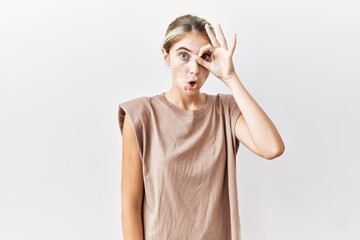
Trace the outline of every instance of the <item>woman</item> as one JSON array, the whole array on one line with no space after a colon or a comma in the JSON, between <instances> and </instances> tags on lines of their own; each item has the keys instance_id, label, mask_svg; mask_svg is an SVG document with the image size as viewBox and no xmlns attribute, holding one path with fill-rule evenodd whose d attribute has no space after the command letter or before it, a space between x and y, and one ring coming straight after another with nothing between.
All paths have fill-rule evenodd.
<instances>
[{"instance_id":1,"label":"woman","mask_svg":"<svg viewBox=\"0 0 360 240\"><path fill-rule=\"evenodd\" d=\"M168 27L162 49L164 60L170 69L172 77L172 86L169 91L152 97L141 97L119 104L119 121L123 137L122 162L122 217L124 240L144 239L148 240L183 239L195 240L204 239L226 240L231 239L240 239L240 224L238 210L236 179L236 153L240 143L244 145L256 154L266 159L274 159L284 152L284 144L274 124L247 91L236 73L232 59L236 44L236 35L229 46L219 24L217 38L211 25L204 19L190 15L184 15L175 19ZM233 94L208 95L199 91L208 77L210 72L228 86Z\"/></svg>"}]
</instances>

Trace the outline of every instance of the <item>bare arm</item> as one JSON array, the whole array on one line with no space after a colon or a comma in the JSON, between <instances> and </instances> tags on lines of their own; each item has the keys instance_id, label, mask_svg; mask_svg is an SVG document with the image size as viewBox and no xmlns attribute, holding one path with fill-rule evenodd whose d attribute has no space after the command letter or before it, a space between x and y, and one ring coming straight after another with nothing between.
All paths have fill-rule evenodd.
<instances>
[{"instance_id":1,"label":"bare arm","mask_svg":"<svg viewBox=\"0 0 360 240\"><path fill-rule=\"evenodd\" d=\"M285 147L281 137L274 124L259 105L256 102L248 92L240 80L235 71L232 59L236 44L236 37L235 35L233 43L229 48L225 37L220 26L218 28L219 36L219 40L215 37L207 24L206 28L211 44L206 45L200 49L197 59L198 63L208 69L212 74L224 82L230 89L238 106L242 113L237 122L235 128L236 136L242 144L243 144L256 154L267 159L273 159L281 155L284 151ZM211 52L212 56L211 60L206 61L199 56L208 51Z\"/></svg>"},{"instance_id":2,"label":"bare arm","mask_svg":"<svg viewBox=\"0 0 360 240\"><path fill-rule=\"evenodd\" d=\"M252 151L258 155L266 159L273 159L281 155L284 151L285 147L281 137L274 124L259 105L255 101L242 84L236 74L235 74L233 78L227 80L227 84L231 90L238 106L241 110L242 114L237 120L235 132L237 139Z\"/></svg>"},{"instance_id":3,"label":"bare arm","mask_svg":"<svg viewBox=\"0 0 360 240\"><path fill-rule=\"evenodd\" d=\"M142 165L133 128L132 127L127 116L125 116L123 130L122 160L122 177L121 184L122 206L122 224L124 240L143 240L142 210L143 188Z\"/></svg>"}]
</instances>

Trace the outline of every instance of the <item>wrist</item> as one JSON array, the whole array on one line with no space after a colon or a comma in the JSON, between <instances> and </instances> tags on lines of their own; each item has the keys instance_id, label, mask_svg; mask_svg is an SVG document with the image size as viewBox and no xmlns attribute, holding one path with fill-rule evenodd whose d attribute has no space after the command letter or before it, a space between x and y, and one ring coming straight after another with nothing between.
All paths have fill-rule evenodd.
<instances>
[{"instance_id":1,"label":"wrist","mask_svg":"<svg viewBox=\"0 0 360 240\"><path fill-rule=\"evenodd\" d=\"M232 74L227 80L224 80L225 84L231 89L236 85L238 85L240 82L240 80L237 74L236 73Z\"/></svg>"}]
</instances>

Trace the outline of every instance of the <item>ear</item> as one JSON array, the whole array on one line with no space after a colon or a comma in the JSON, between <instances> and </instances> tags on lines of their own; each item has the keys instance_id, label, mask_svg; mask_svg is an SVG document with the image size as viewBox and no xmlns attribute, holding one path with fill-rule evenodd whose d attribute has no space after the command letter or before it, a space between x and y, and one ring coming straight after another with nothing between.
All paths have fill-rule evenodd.
<instances>
[{"instance_id":1,"label":"ear","mask_svg":"<svg viewBox=\"0 0 360 240\"><path fill-rule=\"evenodd\" d=\"M168 54L164 48L160 49L162 50L163 57L166 64L167 65L169 66L170 64L170 59L169 52Z\"/></svg>"}]
</instances>

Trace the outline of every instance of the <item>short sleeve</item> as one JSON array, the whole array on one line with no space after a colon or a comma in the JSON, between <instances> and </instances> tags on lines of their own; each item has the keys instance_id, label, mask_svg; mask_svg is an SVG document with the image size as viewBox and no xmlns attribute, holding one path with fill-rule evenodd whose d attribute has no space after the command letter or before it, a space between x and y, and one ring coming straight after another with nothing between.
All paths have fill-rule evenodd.
<instances>
[{"instance_id":1,"label":"short sleeve","mask_svg":"<svg viewBox=\"0 0 360 240\"><path fill-rule=\"evenodd\" d=\"M139 151L141 158L143 155L143 150L144 142L146 135L146 128L148 116L146 108L147 98L141 97L118 104L118 117L119 127L122 135L123 130L125 115L127 115L130 122L134 130L135 135Z\"/></svg>"},{"instance_id":2,"label":"short sleeve","mask_svg":"<svg viewBox=\"0 0 360 240\"><path fill-rule=\"evenodd\" d=\"M229 101L230 117L233 129L233 132L235 132L235 126L237 121L241 114L241 112L233 96L231 95L229 95Z\"/></svg>"},{"instance_id":3,"label":"short sleeve","mask_svg":"<svg viewBox=\"0 0 360 240\"><path fill-rule=\"evenodd\" d=\"M233 142L234 143L235 143L236 148L238 147L239 143L238 139L236 137L235 131L236 123L238 119L241 115L241 112L232 94L220 94L220 98L223 106L225 114L224 112L226 118L229 118L231 131Z\"/></svg>"}]
</instances>

